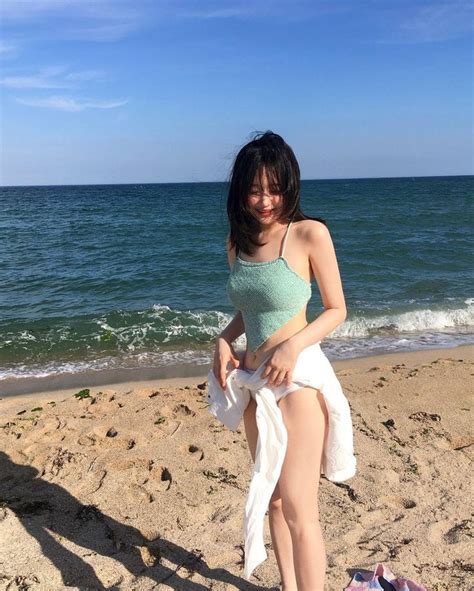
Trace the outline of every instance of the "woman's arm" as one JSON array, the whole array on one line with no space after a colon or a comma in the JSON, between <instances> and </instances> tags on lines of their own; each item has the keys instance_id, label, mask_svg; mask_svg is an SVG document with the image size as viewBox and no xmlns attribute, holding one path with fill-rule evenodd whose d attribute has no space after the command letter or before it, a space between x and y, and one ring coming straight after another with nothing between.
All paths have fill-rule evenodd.
<instances>
[{"instance_id":1,"label":"woman's arm","mask_svg":"<svg viewBox=\"0 0 474 591\"><path fill-rule=\"evenodd\" d=\"M322 301L325 309L317 318L291 337L287 339L300 351L310 345L320 341L345 320L347 313L341 279L334 247L328 228L320 222L313 221L309 224L306 238L309 250L309 260L320 291Z\"/></svg>"},{"instance_id":2,"label":"woman's arm","mask_svg":"<svg viewBox=\"0 0 474 591\"><path fill-rule=\"evenodd\" d=\"M220 334L217 338L216 341L221 338L225 339L229 343L231 343L237 339L245 330L242 315L240 309L231 321Z\"/></svg>"}]
</instances>

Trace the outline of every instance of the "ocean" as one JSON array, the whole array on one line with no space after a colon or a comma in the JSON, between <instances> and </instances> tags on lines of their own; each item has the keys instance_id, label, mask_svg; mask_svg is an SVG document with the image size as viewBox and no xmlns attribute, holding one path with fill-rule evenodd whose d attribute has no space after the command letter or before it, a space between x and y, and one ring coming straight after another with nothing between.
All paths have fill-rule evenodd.
<instances>
[{"instance_id":1,"label":"ocean","mask_svg":"<svg viewBox=\"0 0 474 591\"><path fill-rule=\"evenodd\" d=\"M228 227L226 212L226 183L208 183L0 187L0 394L34 391L52 384L60 386L188 375L204 375L212 364L215 338L235 314L224 289L229 271L224 242ZM455 346L474 342L473 263L472 255L474 176L302 180L301 200L304 213L326 219L337 254L348 312L347 319L320 344L330 360L383 353ZM323 310L317 285L313 280L313 296L308 306L307 321L315 319ZM246 347L244 334L234 343L237 349Z\"/></svg>"}]
</instances>

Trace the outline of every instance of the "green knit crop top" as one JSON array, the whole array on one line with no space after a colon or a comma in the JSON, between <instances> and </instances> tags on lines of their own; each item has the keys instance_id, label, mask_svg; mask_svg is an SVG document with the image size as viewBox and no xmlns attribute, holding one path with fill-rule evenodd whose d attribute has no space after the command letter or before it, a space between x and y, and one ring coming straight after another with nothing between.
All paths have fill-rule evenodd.
<instances>
[{"instance_id":1,"label":"green knit crop top","mask_svg":"<svg viewBox=\"0 0 474 591\"><path fill-rule=\"evenodd\" d=\"M265 262L246 261L237 256L227 282L226 288L229 299L236 309L241 311L244 323L247 340L250 349L254 352L279 328L299 313L311 297L312 293L311 284L304 279L289 266L283 255L287 236L292 220L287 227L283 241L282 254L276 259Z\"/></svg>"}]
</instances>

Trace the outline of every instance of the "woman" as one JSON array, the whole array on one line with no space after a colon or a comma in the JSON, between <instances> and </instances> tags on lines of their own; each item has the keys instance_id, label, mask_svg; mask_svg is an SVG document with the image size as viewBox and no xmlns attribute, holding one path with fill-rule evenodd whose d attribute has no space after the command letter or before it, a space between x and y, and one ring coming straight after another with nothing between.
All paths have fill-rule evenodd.
<instances>
[{"instance_id":1,"label":"woman","mask_svg":"<svg viewBox=\"0 0 474 591\"><path fill-rule=\"evenodd\" d=\"M231 271L228 284L228 296L239 311L216 340L213 373L225 390L228 364L253 372L267 358L262 375L271 387L292 383L292 376L298 357L303 350L318 343L346 319L346 306L333 243L325 221L304 215L300 209L300 170L293 151L279 135L269 131L258 135L238 152L232 169L227 206L230 228L227 243L228 260ZM268 506L269 522L273 546L281 576L282 591L323 591L326 567L326 554L319 519L317 498L322 456L328 428L328 412L322 392L312 387L303 387L281 398L278 403L288 434L287 448L279 479ZM255 399L251 398L244 413L244 424L251 456L254 463L258 436ZM306 308L311 295L311 281L314 277L317 281L325 311L312 322L306 321ZM247 345L242 364L231 343L246 331Z\"/></svg>"}]
</instances>

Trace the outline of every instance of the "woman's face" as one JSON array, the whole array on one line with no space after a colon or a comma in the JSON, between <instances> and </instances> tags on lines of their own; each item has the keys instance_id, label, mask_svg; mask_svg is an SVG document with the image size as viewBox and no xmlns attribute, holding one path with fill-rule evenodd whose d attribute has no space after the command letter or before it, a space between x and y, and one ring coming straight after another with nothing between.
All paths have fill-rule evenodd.
<instances>
[{"instance_id":1,"label":"woman's face","mask_svg":"<svg viewBox=\"0 0 474 591\"><path fill-rule=\"evenodd\" d=\"M269 183L265 169L262 170L262 186L260 186L260 181L258 173L255 177L248 197L248 205L253 215L263 224L270 226L280 217L280 210L283 203L283 197L279 192L278 188Z\"/></svg>"}]
</instances>

